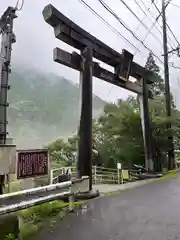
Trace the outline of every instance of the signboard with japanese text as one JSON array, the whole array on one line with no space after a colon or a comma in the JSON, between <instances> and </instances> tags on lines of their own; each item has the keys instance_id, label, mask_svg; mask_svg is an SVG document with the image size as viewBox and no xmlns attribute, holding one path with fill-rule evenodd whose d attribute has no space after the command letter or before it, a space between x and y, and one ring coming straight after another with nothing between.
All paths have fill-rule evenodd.
<instances>
[{"instance_id":1,"label":"signboard with japanese text","mask_svg":"<svg viewBox=\"0 0 180 240\"><path fill-rule=\"evenodd\" d=\"M38 149L36 150L18 150L17 153L17 179L32 178L45 175L48 175L49 169L49 155L48 150L42 149Z\"/></svg>"}]
</instances>

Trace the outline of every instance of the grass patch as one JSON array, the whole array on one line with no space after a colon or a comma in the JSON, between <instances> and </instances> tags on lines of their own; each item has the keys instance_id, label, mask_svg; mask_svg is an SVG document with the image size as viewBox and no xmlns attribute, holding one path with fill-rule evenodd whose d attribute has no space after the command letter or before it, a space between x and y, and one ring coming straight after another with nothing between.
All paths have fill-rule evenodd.
<instances>
[{"instance_id":1,"label":"grass patch","mask_svg":"<svg viewBox=\"0 0 180 240\"><path fill-rule=\"evenodd\" d=\"M55 201L47 203L46 203L36 206L23 210L17 212L17 213L20 218L20 225L21 239L24 240L35 240L38 234L43 228L47 228L51 229L55 227L57 221L61 220L68 214L69 210L68 205L69 207L69 203L67 203L60 201ZM73 204L78 206L79 205L83 203L84 202L74 202Z\"/></svg>"},{"instance_id":2,"label":"grass patch","mask_svg":"<svg viewBox=\"0 0 180 240\"><path fill-rule=\"evenodd\" d=\"M54 202L46 203L39 205L23 210L19 211L18 214L20 216L26 220L27 221L32 221L32 219L35 223L38 222L45 217L46 217L50 215L57 214L59 212L60 208L64 207L64 203L60 201L52 201Z\"/></svg>"},{"instance_id":3,"label":"grass patch","mask_svg":"<svg viewBox=\"0 0 180 240\"><path fill-rule=\"evenodd\" d=\"M169 170L168 173L169 174L174 173L178 173L176 172L180 170L180 168L176 168L178 169Z\"/></svg>"},{"instance_id":4,"label":"grass patch","mask_svg":"<svg viewBox=\"0 0 180 240\"><path fill-rule=\"evenodd\" d=\"M167 179L171 177L176 177L177 175L176 171L172 170L173 171L170 171L165 175L159 178L155 179L155 181L159 181Z\"/></svg>"},{"instance_id":5,"label":"grass patch","mask_svg":"<svg viewBox=\"0 0 180 240\"><path fill-rule=\"evenodd\" d=\"M53 202L41 204L41 205L36 206L23 210L17 212L17 213L20 218L20 231L21 239L24 240L30 240L35 239L35 238L42 229L46 226L50 226L53 221L54 217L58 217L58 219L61 219L65 217L68 211L68 209L64 207L68 205L60 201L53 201Z\"/></svg>"}]
</instances>

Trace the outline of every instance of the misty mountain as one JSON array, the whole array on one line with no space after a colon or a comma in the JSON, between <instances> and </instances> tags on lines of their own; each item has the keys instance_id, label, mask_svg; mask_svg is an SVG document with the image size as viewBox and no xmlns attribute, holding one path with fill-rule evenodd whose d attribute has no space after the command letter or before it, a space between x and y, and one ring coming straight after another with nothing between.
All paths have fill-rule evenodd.
<instances>
[{"instance_id":1,"label":"misty mountain","mask_svg":"<svg viewBox=\"0 0 180 240\"><path fill-rule=\"evenodd\" d=\"M11 89L8 93L8 100L10 104L8 111L8 130L10 137L14 137L18 148L38 148L59 137L63 137L65 138L77 132L79 120L79 108L80 104L79 95L79 88L78 84L74 84L70 81L62 77L60 77L52 73L44 73L35 69L21 69L17 68L12 70L9 82L11 86ZM103 110L105 102L95 95L93 97L93 117L98 117Z\"/></svg>"}]
</instances>

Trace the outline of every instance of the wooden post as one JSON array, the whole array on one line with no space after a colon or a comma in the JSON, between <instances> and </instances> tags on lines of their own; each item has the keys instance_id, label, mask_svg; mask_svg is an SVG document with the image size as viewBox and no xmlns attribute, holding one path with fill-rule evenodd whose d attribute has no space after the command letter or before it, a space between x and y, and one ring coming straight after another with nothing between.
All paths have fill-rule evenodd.
<instances>
[{"instance_id":1,"label":"wooden post","mask_svg":"<svg viewBox=\"0 0 180 240\"><path fill-rule=\"evenodd\" d=\"M10 174L7 174L6 176L7 180L6 178L7 181L8 191L9 194L10 192Z\"/></svg>"},{"instance_id":2,"label":"wooden post","mask_svg":"<svg viewBox=\"0 0 180 240\"><path fill-rule=\"evenodd\" d=\"M5 184L5 174L0 174L0 195L4 194L3 193L3 191Z\"/></svg>"},{"instance_id":3,"label":"wooden post","mask_svg":"<svg viewBox=\"0 0 180 240\"><path fill-rule=\"evenodd\" d=\"M81 74L80 74L82 86L82 90L81 95L82 93L81 114L80 122L79 135L79 147L78 152L77 171L78 177L87 176L89 176L89 191L93 190L92 189L92 62L92 49L88 47L87 47L81 52L82 62L82 67Z\"/></svg>"},{"instance_id":4,"label":"wooden post","mask_svg":"<svg viewBox=\"0 0 180 240\"><path fill-rule=\"evenodd\" d=\"M148 101L148 88L146 82L146 80L142 78L141 81L143 92L143 94L139 95L140 109L141 117L141 121L143 134L144 142L145 160L145 166L148 171L154 171L153 157L152 150L152 130L150 124L149 114Z\"/></svg>"},{"instance_id":5,"label":"wooden post","mask_svg":"<svg viewBox=\"0 0 180 240\"><path fill-rule=\"evenodd\" d=\"M69 201L69 210L70 212L74 211L75 207L74 203L75 201L75 197L73 193L72 192L68 199Z\"/></svg>"},{"instance_id":6,"label":"wooden post","mask_svg":"<svg viewBox=\"0 0 180 240\"><path fill-rule=\"evenodd\" d=\"M97 166L95 164L94 169L94 182L96 185L97 181Z\"/></svg>"},{"instance_id":7,"label":"wooden post","mask_svg":"<svg viewBox=\"0 0 180 240\"><path fill-rule=\"evenodd\" d=\"M118 184L120 184L120 171L117 167L117 174L118 180Z\"/></svg>"}]
</instances>

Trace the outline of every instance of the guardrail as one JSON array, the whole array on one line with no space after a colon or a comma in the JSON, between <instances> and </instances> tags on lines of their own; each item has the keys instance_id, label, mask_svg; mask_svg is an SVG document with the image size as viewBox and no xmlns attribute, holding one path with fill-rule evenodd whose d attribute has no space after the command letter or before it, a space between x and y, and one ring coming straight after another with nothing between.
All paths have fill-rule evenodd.
<instances>
[{"instance_id":1,"label":"guardrail","mask_svg":"<svg viewBox=\"0 0 180 240\"><path fill-rule=\"evenodd\" d=\"M16 192L0 195L0 239L20 239L19 218L14 212L31 207L44 203L50 202L54 200L60 200L64 197L67 197L69 202L68 207L71 212L74 208L74 204L73 204L76 194L81 193L88 192L89 188L89 177L84 176L80 179L75 179L77 180L63 182L61 183L53 184L41 187L34 188Z\"/></svg>"},{"instance_id":2,"label":"guardrail","mask_svg":"<svg viewBox=\"0 0 180 240\"><path fill-rule=\"evenodd\" d=\"M5 194L0 196L0 215L2 215L10 213L31 207L36 205L55 200L63 196L68 196L69 198L70 206L73 200L73 196L77 193L83 192L87 192L89 189L89 177L82 177L84 178L73 180L75 181L70 181L54 184L49 185L25 190L12 193Z\"/></svg>"},{"instance_id":3,"label":"guardrail","mask_svg":"<svg viewBox=\"0 0 180 240\"><path fill-rule=\"evenodd\" d=\"M121 184L125 182L131 181L138 181L143 179L148 177L140 173L138 169L121 169L121 170L113 168L106 168L97 166L93 166L92 169L92 178L93 184ZM59 181L59 177L60 177L64 174L68 180L72 179L76 177L76 168L74 167L61 167L63 168L59 168L53 169L51 171L51 175L50 179L51 184L57 183ZM176 161L178 162L176 163L177 167L180 166L180 161Z\"/></svg>"},{"instance_id":4,"label":"guardrail","mask_svg":"<svg viewBox=\"0 0 180 240\"><path fill-rule=\"evenodd\" d=\"M176 168L180 168L180 160L178 158L176 161Z\"/></svg>"},{"instance_id":5,"label":"guardrail","mask_svg":"<svg viewBox=\"0 0 180 240\"><path fill-rule=\"evenodd\" d=\"M103 183L116 184L120 183L120 171L119 173L118 169L111 168L107 168L95 166L94 165L92 170L93 174L93 180L94 184Z\"/></svg>"},{"instance_id":6,"label":"guardrail","mask_svg":"<svg viewBox=\"0 0 180 240\"><path fill-rule=\"evenodd\" d=\"M58 182L58 180L59 176L63 175L63 174L72 176L71 177L71 179L76 178L76 167L60 167L62 168L57 168L51 169L50 174L50 184L53 184Z\"/></svg>"},{"instance_id":7,"label":"guardrail","mask_svg":"<svg viewBox=\"0 0 180 240\"><path fill-rule=\"evenodd\" d=\"M104 183L111 184L118 184L123 183L123 180L122 180L124 172L129 170L123 170L121 171L117 169L113 168L106 168L97 166L93 166L92 169L92 176L93 184L100 184ZM58 182L58 180L59 176L64 175L69 175L69 179L72 179L76 177L76 168L74 167L63 167L59 168L53 169L51 171L50 181L50 184L54 184ZM124 180L130 180L129 171L127 175L126 173L126 176Z\"/></svg>"},{"instance_id":8,"label":"guardrail","mask_svg":"<svg viewBox=\"0 0 180 240\"><path fill-rule=\"evenodd\" d=\"M99 183L118 183L119 174L118 173L117 169L100 167L94 166L92 168L92 179L94 184ZM69 175L71 179L76 178L76 168L74 167L63 167L61 168L52 169L51 171L50 184L57 183L58 181L59 176L64 175Z\"/></svg>"}]
</instances>

